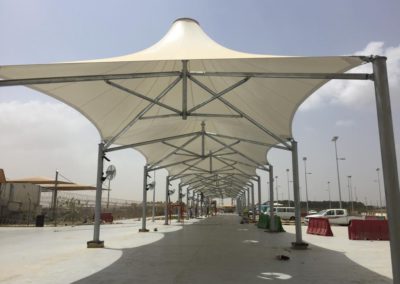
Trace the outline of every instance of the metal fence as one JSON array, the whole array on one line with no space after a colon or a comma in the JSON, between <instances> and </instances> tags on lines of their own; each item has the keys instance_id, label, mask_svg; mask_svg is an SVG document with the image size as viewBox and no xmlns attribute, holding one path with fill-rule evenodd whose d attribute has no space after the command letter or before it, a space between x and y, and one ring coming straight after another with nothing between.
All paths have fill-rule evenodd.
<instances>
[{"instance_id":1,"label":"metal fence","mask_svg":"<svg viewBox=\"0 0 400 284\"><path fill-rule=\"evenodd\" d=\"M55 211L52 205L53 203L53 192L42 192L40 198L40 206L34 211L22 212L13 212L13 214L0 214L0 224L7 225L35 225L38 216L44 218L44 224L49 225L68 225L91 224L94 219L95 196L95 192L85 193L85 194L73 192L59 191L57 195L57 205ZM103 197L102 202L102 212L107 212L113 214L114 220L138 218L142 217L142 202L130 200L111 198L107 201L107 197ZM155 202L155 215L162 215L164 211L164 203L160 202ZM152 216L152 204L148 202L147 211L147 216Z\"/></svg>"}]
</instances>

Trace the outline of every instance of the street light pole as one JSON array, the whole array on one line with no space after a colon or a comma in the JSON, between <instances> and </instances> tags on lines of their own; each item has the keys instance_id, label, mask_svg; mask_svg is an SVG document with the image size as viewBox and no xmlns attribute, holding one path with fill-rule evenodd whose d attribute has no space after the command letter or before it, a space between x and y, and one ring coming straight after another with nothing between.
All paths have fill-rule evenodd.
<instances>
[{"instance_id":1,"label":"street light pole","mask_svg":"<svg viewBox=\"0 0 400 284\"><path fill-rule=\"evenodd\" d=\"M339 168L339 164L338 162L339 160L337 152L337 143L336 143L339 137L338 136L334 136L331 141L334 142L335 148L336 161L337 171L338 186L339 196L339 207L342 208L341 190L340 179ZM341 158L341 160L344 160L344 158Z\"/></svg>"},{"instance_id":2,"label":"street light pole","mask_svg":"<svg viewBox=\"0 0 400 284\"><path fill-rule=\"evenodd\" d=\"M288 207L290 207L290 188L289 173L289 169L286 169L287 175L288 190Z\"/></svg>"},{"instance_id":3,"label":"street light pole","mask_svg":"<svg viewBox=\"0 0 400 284\"><path fill-rule=\"evenodd\" d=\"M307 173L307 169L306 164L307 158L305 157L303 157L304 164L305 174L305 181L306 197L306 211L308 215L309 210L308 201L308 189L307 178L307 174L310 174L308 173Z\"/></svg>"},{"instance_id":4,"label":"street light pole","mask_svg":"<svg viewBox=\"0 0 400 284\"><path fill-rule=\"evenodd\" d=\"M379 194L380 208L383 208L382 205L381 191L380 180L380 168L377 168L376 171L377 171L378 183Z\"/></svg>"},{"instance_id":5,"label":"street light pole","mask_svg":"<svg viewBox=\"0 0 400 284\"><path fill-rule=\"evenodd\" d=\"M330 187L330 181L327 182L328 187L327 192L328 190L329 204L329 208L332 208L331 204L331 200Z\"/></svg>"},{"instance_id":6,"label":"street light pole","mask_svg":"<svg viewBox=\"0 0 400 284\"><path fill-rule=\"evenodd\" d=\"M351 207L352 211L350 212L354 212L354 206L352 198L352 189L351 180L352 176L350 175L346 177L348 177L348 184L349 200L350 204L351 202Z\"/></svg>"}]
</instances>

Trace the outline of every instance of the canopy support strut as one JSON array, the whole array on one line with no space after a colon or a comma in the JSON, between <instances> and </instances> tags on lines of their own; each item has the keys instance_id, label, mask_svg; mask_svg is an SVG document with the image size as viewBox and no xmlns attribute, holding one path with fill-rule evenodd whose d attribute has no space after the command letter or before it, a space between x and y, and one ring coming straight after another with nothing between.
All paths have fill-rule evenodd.
<instances>
[{"instance_id":1,"label":"canopy support strut","mask_svg":"<svg viewBox=\"0 0 400 284\"><path fill-rule=\"evenodd\" d=\"M298 151L297 142L293 139L291 140L292 148L292 161L293 183L294 196L295 216L295 223L296 237L296 241L292 243L292 248L299 249L305 249L308 247L308 243L303 242L302 238L301 219L301 208L300 195L299 182L298 159Z\"/></svg>"},{"instance_id":2,"label":"canopy support strut","mask_svg":"<svg viewBox=\"0 0 400 284\"><path fill-rule=\"evenodd\" d=\"M164 216L164 225L168 225L169 224L168 219L168 214L169 198L169 187L170 179L169 181L170 176L167 176L166 179L166 192L165 199Z\"/></svg>"},{"instance_id":3,"label":"canopy support strut","mask_svg":"<svg viewBox=\"0 0 400 284\"><path fill-rule=\"evenodd\" d=\"M100 241L100 236L101 210L102 192L103 174L103 170L104 148L104 144L102 141L98 146L98 161L96 189L95 206L94 232L93 240L87 242L87 248L104 248L104 241Z\"/></svg>"},{"instance_id":4,"label":"canopy support strut","mask_svg":"<svg viewBox=\"0 0 400 284\"><path fill-rule=\"evenodd\" d=\"M253 212L252 216L252 220L255 221L256 217L255 219L256 214L255 199L254 185L251 181L250 185L251 189L251 198L252 212Z\"/></svg>"},{"instance_id":5,"label":"canopy support strut","mask_svg":"<svg viewBox=\"0 0 400 284\"><path fill-rule=\"evenodd\" d=\"M104 147L106 149L110 147L112 143L129 130L141 117L145 114L167 94L181 79L179 76L178 78L171 83L149 104L132 119L128 124L108 141L107 142ZM124 90L128 92L130 90Z\"/></svg>"},{"instance_id":6,"label":"canopy support strut","mask_svg":"<svg viewBox=\"0 0 400 284\"><path fill-rule=\"evenodd\" d=\"M274 200L274 186L273 167L271 164L269 167L269 190L270 202L269 206L270 218L270 232L274 232L276 231L275 227Z\"/></svg>"},{"instance_id":7,"label":"canopy support strut","mask_svg":"<svg viewBox=\"0 0 400 284\"><path fill-rule=\"evenodd\" d=\"M382 164L387 211L389 226L391 255L393 274L393 283L400 284L400 278L400 197L399 180L398 175L395 145L389 89L386 62L386 57L375 56L372 61L374 75L375 93L377 111L380 142Z\"/></svg>"},{"instance_id":8,"label":"canopy support strut","mask_svg":"<svg viewBox=\"0 0 400 284\"><path fill-rule=\"evenodd\" d=\"M223 98L216 93L204 84L195 78L191 76L190 79L193 82L213 96L231 109L242 116L254 125L273 138L278 142L283 144L284 145L288 148L290 148L286 141L279 137L259 123L251 117Z\"/></svg>"},{"instance_id":9,"label":"canopy support strut","mask_svg":"<svg viewBox=\"0 0 400 284\"><path fill-rule=\"evenodd\" d=\"M143 176L143 193L142 212L142 228L138 230L140 231L138 232L149 232L149 231L146 227L147 208L147 183L148 171L148 167L147 163L144 167Z\"/></svg>"},{"instance_id":10,"label":"canopy support strut","mask_svg":"<svg viewBox=\"0 0 400 284\"><path fill-rule=\"evenodd\" d=\"M262 200L261 199L261 178L258 174L257 176L257 180L258 192L258 207L259 217L262 214L261 209Z\"/></svg>"},{"instance_id":11,"label":"canopy support strut","mask_svg":"<svg viewBox=\"0 0 400 284\"><path fill-rule=\"evenodd\" d=\"M187 87L188 69L188 60L182 60L182 119L185 120L187 119L187 113L188 115L187 106Z\"/></svg>"}]
</instances>

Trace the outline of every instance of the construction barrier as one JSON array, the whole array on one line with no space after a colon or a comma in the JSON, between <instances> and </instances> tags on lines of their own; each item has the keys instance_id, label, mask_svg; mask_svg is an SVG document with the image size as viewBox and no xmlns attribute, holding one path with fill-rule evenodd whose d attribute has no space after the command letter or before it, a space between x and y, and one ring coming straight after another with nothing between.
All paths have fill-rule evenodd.
<instances>
[{"instance_id":1,"label":"construction barrier","mask_svg":"<svg viewBox=\"0 0 400 284\"><path fill-rule=\"evenodd\" d=\"M389 231L388 224L387 220L352 220L348 228L348 235L350 240L389 240Z\"/></svg>"},{"instance_id":2,"label":"construction barrier","mask_svg":"<svg viewBox=\"0 0 400 284\"><path fill-rule=\"evenodd\" d=\"M385 216L379 216L367 215L366 217L365 215L365 220L385 220Z\"/></svg>"},{"instance_id":3,"label":"construction barrier","mask_svg":"<svg viewBox=\"0 0 400 284\"><path fill-rule=\"evenodd\" d=\"M312 234L324 236L333 236L330 225L329 220L324 218L310 218L309 221L307 231L308 234Z\"/></svg>"},{"instance_id":4,"label":"construction barrier","mask_svg":"<svg viewBox=\"0 0 400 284\"><path fill-rule=\"evenodd\" d=\"M270 217L269 215L261 214L259 217L258 224L257 222L257 227L263 229L270 229ZM276 229L275 232L285 232L282 225L281 219L279 216L275 215L274 216L275 225Z\"/></svg>"},{"instance_id":5,"label":"construction barrier","mask_svg":"<svg viewBox=\"0 0 400 284\"><path fill-rule=\"evenodd\" d=\"M101 221L107 223L112 223L113 221L113 217L112 213L104 212L102 213L101 214Z\"/></svg>"}]
</instances>

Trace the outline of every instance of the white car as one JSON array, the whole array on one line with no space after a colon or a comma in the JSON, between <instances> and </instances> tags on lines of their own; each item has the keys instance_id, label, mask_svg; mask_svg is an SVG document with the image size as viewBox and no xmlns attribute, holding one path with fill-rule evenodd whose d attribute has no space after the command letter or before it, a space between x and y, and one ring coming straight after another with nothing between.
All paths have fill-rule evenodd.
<instances>
[{"instance_id":1,"label":"white car","mask_svg":"<svg viewBox=\"0 0 400 284\"><path fill-rule=\"evenodd\" d=\"M308 215L304 218L304 222L307 226L308 225L309 219L312 218L324 218L328 219L330 224L339 225L349 225L350 221L356 219L364 219L364 217L360 216L349 216L347 210L345 209L327 209L321 211L316 214Z\"/></svg>"},{"instance_id":2,"label":"white car","mask_svg":"<svg viewBox=\"0 0 400 284\"><path fill-rule=\"evenodd\" d=\"M274 215L276 215L280 217L281 219L290 220L295 220L295 208L293 207L274 207ZM270 215L269 207L266 212L266 214Z\"/></svg>"}]
</instances>

